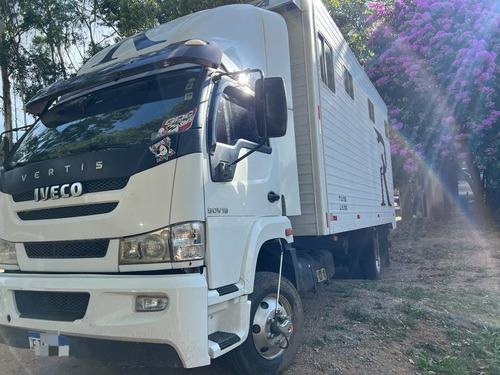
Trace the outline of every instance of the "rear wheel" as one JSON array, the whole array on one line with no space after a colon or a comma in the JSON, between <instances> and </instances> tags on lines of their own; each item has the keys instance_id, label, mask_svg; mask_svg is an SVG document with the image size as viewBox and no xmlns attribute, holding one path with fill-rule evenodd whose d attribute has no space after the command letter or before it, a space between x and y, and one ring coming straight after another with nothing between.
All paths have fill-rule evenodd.
<instances>
[{"instance_id":1,"label":"rear wheel","mask_svg":"<svg viewBox=\"0 0 500 375\"><path fill-rule=\"evenodd\" d=\"M381 258L380 245L378 233L377 229L373 229L371 235L367 239L366 245L363 250L360 260L360 269L362 278L367 279L380 279L381 275Z\"/></svg>"},{"instance_id":2,"label":"rear wheel","mask_svg":"<svg viewBox=\"0 0 500 375\"><path fill-rule=\"evenodd\" d=\"M282 278L279 302L276 307L276 295L278 283L278 275L274 273L262 272L256 274L254 287L254 291L249 297L252 303L249 333L245 342L237 348L227 354L227 361L236 372L242 374L276 374L285 369L291 364L299 347L303 331L303 313L301 300L293 284L285 278Z\"/></svg>"},{"instance_id":3,"label":"rear wheel","mask_svg":"<svg viewBox=\"0 0 500 375\"><path fill-rule=\"evenodd\" d=\"M379 230L379 237L380 251L381 263L382 267L390 267L390 251L391 243L389 239L389 229L388 227L384 227Z\"/></svg>"}]
</instances>

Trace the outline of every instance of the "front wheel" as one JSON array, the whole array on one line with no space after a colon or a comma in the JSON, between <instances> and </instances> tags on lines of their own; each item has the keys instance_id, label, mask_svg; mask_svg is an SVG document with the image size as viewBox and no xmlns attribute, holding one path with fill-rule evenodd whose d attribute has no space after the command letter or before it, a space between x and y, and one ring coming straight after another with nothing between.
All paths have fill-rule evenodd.
<instances>
[{"instance_id":1,"label":"front wheel","mask_svg":"<svg viewBox=\"0 0 500 375\"><path fill-rule=\"evenodd\" d=\"M260 272L255 275L254 291L249 297L252 304L249 333L245 342L237 348L227 354L227 359L232 368L239 374L252 374L267 375L276 374L285 369L291 364L298 350L303 332L303 312L301 300L293 284L285 278L282 278L279 302L276 307L276 297L278 282L278 274L266 272Z\"/></svg>"}]
</instances>

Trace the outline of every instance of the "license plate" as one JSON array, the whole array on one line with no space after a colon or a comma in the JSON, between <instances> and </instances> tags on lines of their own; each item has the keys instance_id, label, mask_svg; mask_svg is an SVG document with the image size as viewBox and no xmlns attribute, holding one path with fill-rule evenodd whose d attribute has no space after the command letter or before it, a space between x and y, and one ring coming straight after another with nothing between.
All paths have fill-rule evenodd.
<instances>
[{"instance_id":1,"label":"license plate","mask_svg":"<svg viewBox=\"0 0 500 375\"><path fill-rule=\"evenodd\" d=\"M29 344L30 350L34 352L38 356L69 356L69 341L67 337L60 335L56 332L29 332Z\"/></svg>"}]
</instances>

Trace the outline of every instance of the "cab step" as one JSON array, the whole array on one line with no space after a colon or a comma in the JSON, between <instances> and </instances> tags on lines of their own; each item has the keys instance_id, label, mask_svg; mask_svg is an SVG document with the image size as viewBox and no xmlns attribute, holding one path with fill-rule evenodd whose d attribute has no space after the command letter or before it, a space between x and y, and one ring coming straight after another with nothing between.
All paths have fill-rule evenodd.
<instances>
[{"instance_id":1,"label":"cab step","mask_svg":"<svg viewBox=\"0 0 500 375\"><path fill-rule=\"evenodd\" d=\"M228 347L240 341L241 339L237 334L228 332L227 332L218 331L213 333L208 336L209 340L214 342L218 344L221 350L223 350Z\"/></svg>"}]
</instances>

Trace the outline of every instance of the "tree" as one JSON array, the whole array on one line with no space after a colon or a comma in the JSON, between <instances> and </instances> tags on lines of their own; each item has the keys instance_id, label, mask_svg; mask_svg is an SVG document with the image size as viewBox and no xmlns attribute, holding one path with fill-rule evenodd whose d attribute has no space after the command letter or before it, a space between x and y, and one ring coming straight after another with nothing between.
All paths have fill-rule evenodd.
<instances>
[{"instance_id":1,"label":"tree","mask_svg":"<svg viewBox=\"0 0 500 375\"><path fill-rule=\"evenodd\" d=\"M498 152L500 145L500 101L498 96L500 77L500 8L496 0L450 0L446 1L414 0L400 0L389 6L381 2L371 4L374 14L375 27L368 46L375 54L368 66L368 73L389 105L394 128L400 133L394 133L391 149L405 159L404 168L410 172L416 169L418 156L437 170L453 161L456 165L465 166L467 179L473 192L480 213L484 213L486 208L484 198L488 181L499 181Z\"/></svg>"},{"instance_id":2,"label":"tree","mask_svg":"<svg viewBox=\"0 0 500 375\"><path fill-rule=\"evenodd\" d=\"M8 130L12 129L12 112L11 91L12 91L10 79L16 65L15 60L16 55L11 53L11 47L19 42L24 31L15 27L18 26L14 23L15 15L15 8L5 0L0 0L0 68L2 87L2 93L0 97L3 104L3 108L4 129ZM8 139L12 142L11 134L8 132Z\"/></svg>"},{"instance_id":3,"label":"tree","mask_svg":"<svg viewBox=\"0 0 500 375\"><path fill-rule=\"evenodd\" d=\"M82 62L106 46L107 40L115 34L107 29L107 36L102 29L104 23L97 7L97 0L0 0L0 36L0 67L2 83L2 92L1 96L5 129L12 129L12 97L16 96L23 106L41 88L60 79L67 78L76 72ZM23 122L27 124L26 114Z\"/></svg>"},{"instance_id":4,"label":"tree","mask_svg":"<svg viewBox=\"0 0 500 375\"><path fill-rule=\"evenodd\" d=\"M355 55L362 65L367 61L371 59L373 53L366 46L370 36L371 25L369 18L373 12L365 0L322 0L332 18L340 30Z\"/></svg>"},{"instance_id":5,"label":"tree","mask_svg":"<svg viewBox=\"0 0 500 375\"><path fill-rule=\"evenodd\" d=\"M139 0L96 0L100 13L107 26L113 28L117 33L120 38L130 36L144 30L172 20L198 11L212 8L223 5L239 3L244 3L244 0Z\"/></svg>"}]
</instances>

